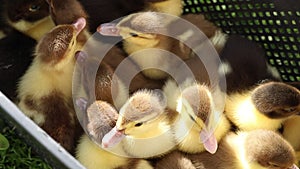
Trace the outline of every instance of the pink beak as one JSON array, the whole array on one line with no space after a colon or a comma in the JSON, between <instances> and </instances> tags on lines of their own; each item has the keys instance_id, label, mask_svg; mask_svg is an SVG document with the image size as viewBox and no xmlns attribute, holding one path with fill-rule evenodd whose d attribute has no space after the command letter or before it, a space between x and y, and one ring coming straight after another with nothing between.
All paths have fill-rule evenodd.
<instances>
[{"instance_id":1,"label":"pink beak","mask_svg":"<svg viewBox=\"0 0 300 169\"><path fill-rule=\"evenodd\" d=\"M82 17L80 18L74 23L73 24L76 29L76 33L77 31L76 35L77 35L85 28L86 24L86 19Z\"/></svg>"},{"instance_id":2,"label":"pink beak","mask_svg":"<svg viewBox=\"0 0 300 169\"><path fill-rule=\"evenodd\" d=\"M122 131L116 129L116 127L115 127L105 135L102 140L102 147L105 148L109 148L113 147L117 144L121 142L125 136L124 130L120 130Z\"/></svg>"},{"instance_id":3,"label":"pink beak","mask_svg":"<svg viewBox=\"0 0 300 169\"><path fill-rule=\"evenodd\" d=\"M120 36L119 32L120 32L118 28L117 29L116 24L112 23L103 23L105 24L101 24L99 27L98 25L97 32L105 36Z\"/></svg>"}]
</instances>

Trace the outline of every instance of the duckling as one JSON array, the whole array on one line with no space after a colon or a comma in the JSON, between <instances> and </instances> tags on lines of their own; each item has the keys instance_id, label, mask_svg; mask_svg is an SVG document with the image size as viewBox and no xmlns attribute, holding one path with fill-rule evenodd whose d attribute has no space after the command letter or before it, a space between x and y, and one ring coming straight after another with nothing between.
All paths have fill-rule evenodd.
<instances>
[{"instance_id":1,"label":"duckling","mask_svg":"<svg viewBox=\"0 0 300 169\"><path fill-rule=\"evenodd\" d=\"M193 39L188 43L195 46L198 45L205 40L205 35L209 36L214 45L223 44L226 38L224 34L218 32L215 26L206 20L200 15L193 15L183 16L183 19L187 19L197 26L197 30L194 26L186 31L186 26L183 29L174 23L181 23L179 18L174 17L160 13L150 12L139 12L128 16L123 19L116 25L112 23L100 25L97 30L100 33L104 35L115 36L122 36L124 40L124 50L129 54L135 53L133 59L143 71L144 75L150 78L157 79L164 79L168 77L167 72L172 72L180 64L175 58L176 56L184 60L189 59L193 54L192 50L185 45L174 38L167 35L168 31L179 39L184 41L188 41L188 39ZM202 27L206 34L195 35ZM138 52L146 49L150 49L152 48L158 49L138 53ZM170 24L165 20L172 20ZM173 28L175 26L180 30ZM162 67L163 71L158 69ZM183 25L187 24L185 21ZM216 38L218 37L224 37L224 38ZM212 40L214 39L220 39L218 40ZM175 53L175 56L171 55Z\"/></svg>"},{"instance_id":2,"label":"duckling","mask_svg":"<svg viewBox=\"0 0 300 169\"><path fill-rule=\"evenodd\" d=\"M291 86L281 82L267 82L258 85L252 89L241 93L238 92L233 94L228 95L226 100L225 113L229 120L241 130L247 131L255 129L264 129L275 130L279 129L285 120L293 115L295 115L300 112L300 95L299 90Z\"/></svg>"},{"instance_id":3,"label":"duckling","mask_svg":"<svg viewBox=\"0 0 300 169\"><path fill-rule=\"evenodd\" d=\"M75 141L77 124L71 97L72 97L72 78L75 62L74 55L77 50L82 48L83 44L84 43L76 41L78 36L84 29L86 22L84 18L79 18L74 24L70 25L69 24L57 26L44 36L38 44L36 48L35 56L33 61L29 68L19 82L18 91L18 106L23 112L42 128L65 148L71 152L73 148Z\"/></svg>"},{"instance_id":4,"label":"duckling","mask_svg":"<svg viewBox=\"0 0 300 169\"><path fill-rule=\"evenodd\" d=\"M202 85L198 83L191 83L184 87L183 86L183 90L177 99L177 103L175 103L174 98L170 98L168 94L166 94L169 99L170 104L172 105L176 104L176 110L180 115L179 119L174 123L173 128L175 135L176 141L178 145L178 149L184 152L191 153L197 153L205 151L205 150L213 154L217 151L218 141L228 132L230 128L230 124L223 113L222 106L215 104L219 102L217 97L222 97L222 94L217 90L214 91L206 85ZM175 86L174 82L169 81L164 89L165 93L169 93L168 91L172 91L177 94L179 89L175 89L169 86ZM212 93L214 92L219 93L218 95ZM174 108L175 106L168 106Z\"/></svg>"},{"instance_id":5,"label":"duckling","mask_svg":"<svg viewBox=\"0 0 300 169\"><path fill-rule=\"evenodd\" d=\"M10 26L19 31L36 40L40 40L43 35L48 32L55 26L53 21L49 15L48 5L46 1L44 0L5 0L4 3L3 8L2 15L6 23Z\"/></svg>"},{"instance_id":6,"label":"duckling","mask_svg":"<svg viewBox=\"0 0 300 169\"><path fill-rule=\"evenodd\" d=\"M207 152L204 152L196 154L180 154L179 152L175 152L170 154L171 157L166 157L159 161L156 165L158 169L164 168L164 164L174 163L178 160L173 158L179 157L180 159L184 158L191 161L195 168L208 169L253 169L283 169L281 168L290 169L299 169L295 164L295 153L292 148L291 145L278 134L272 131L259 129L247 132L230 133L225 136L220 142L218 150L215 154L211 154Z\"/></svg>"},{"instance_id":7,"label":"duckling","mask_svg":"<svg viewBox=\"0 0 300 169\"><path fill-rule=\"evenodd\" d=\"M128 168L137 169L152 169L153 167L146 160L140 159L129 158L125 156L125 155L121 153L117 154L110 152L113 150L105 149L101 148L97 143L104 137L103 133L107 132L112 129L116 122L118 115L117 111L109 104L103 101L96 101L89 106L87 110L88 122L87 131L91 138L91 140L86 134L82 136L77 147L76 152L76 158L86 167L90 169L96 169L100 168L107 169L113 169L117 168L124 169ZM122 149L121 145L117 145L115 149Z\"/></svg>"},{"instance_id":8,"label":"duckling","mask_svg":"<svg viewBox=\"0 0 300 169\"><path fill-rule=\"evenodd\" d=\"M162 94L158 92L151 90L139 90L133 94L120 110L118 119L115 127L103 137L102 142L102 147L106 148L109 147L113 147L117 144L120 143L126 153L132 157L144 158L148 158L162 155L167 152L174 148L176 145L171 128L171 125L176 118L177 112L167 108ZM152 146L145 146L147 144Z\"/></svg>"}]
</instances>

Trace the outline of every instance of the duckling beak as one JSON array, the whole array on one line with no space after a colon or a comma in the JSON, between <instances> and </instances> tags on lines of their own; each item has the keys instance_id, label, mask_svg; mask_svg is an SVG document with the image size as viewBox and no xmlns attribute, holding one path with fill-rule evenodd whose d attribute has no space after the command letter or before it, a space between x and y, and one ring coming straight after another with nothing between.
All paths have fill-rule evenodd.
<instances>
[{"instance_id":1,"label":"duckling beak","mask_svg":"<svg viewBox=\"0 0 300 169\"><path fill-rule=\"evenodd\" d=\"M98 25L97 32L105 36L120 36L120 31L117 27L116 24L112 23L103 23L105 24L101 24L99 27Z\"/></svg>"},{"instance_id":2,"label":"duckling beak","mask_svg":"<svg viewBox=\"0 0 300 169\"><path fill-rule=\"evenodd\" d=\"M204 145L204 147L209 153L213 154L217 151L218 145L218 143L216 137L214 136L213 131L208 131L210 130L203 129L200 133L200 140Z\"/></svg>"},{"instance_id":3,"label":"duckling beak","mask_svg":"<svg viewBox=\"0 0 300 169\"><path fill-rule=\"evenodd\" d=\"M294 165L289 168L290 169L299 169L296 164L292 164Z\"/></svg>"},{"instance_id":4,"label":"duckling beak","mask_svg":"<svg viewBox=\"0 0 300 169\"><path fill-rule=\"evenodd\" d=\"M115 127L105 135L102 140L102 148L109 148L113 147L122 141L122 140L125 136L124 130L119 130Z\"/></svg>"},{"instance_id":5,"label":"duckling beak","mask_svg":"<svg viewBox=\"0 0 300 169\"><path fill-rule=\"evenodd\" d=\"M85 28L86 24L86 19L82 17L80 18L74 23L73 24L76 30L76 36Z\"/></svg>"}]
</instances>

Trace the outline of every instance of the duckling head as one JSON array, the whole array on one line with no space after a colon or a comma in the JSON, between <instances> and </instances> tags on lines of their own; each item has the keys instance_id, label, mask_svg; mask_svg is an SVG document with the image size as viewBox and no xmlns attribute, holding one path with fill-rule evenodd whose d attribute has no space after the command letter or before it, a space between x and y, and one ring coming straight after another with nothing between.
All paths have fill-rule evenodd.
<instances>
[{"instance_id":1,"label":"duckling head","mask_svg":"<svg viewBox=\"0 0 300 169\"><path fill-rule=\"evenodd\" d=\"M64 66L68 61L72 60L75 53L75 48L77 41L77 37L80 33L84 29L86 24L86 20L83 18L79 18L76 22L72 24L60 25L55 27L40 40L36 48L36 54L41 62L42 63L51 67L60 68Z\"/></svg>"},{"instance_id":2,"label":"duckling head","mask_svg":"<svg viewBox=\"0 0 300 169\"><path fill-rule=\"evenodd\" d=\"M247 161L250 162L250 166L262 166L259 168L278 169L297 169L298 167L294 164L296 160L295 157L295 153L293 149L290 144L279 135L273 131L265 130L252 130L247 136L244 144L245 148L245 153Z\"/></svg>"},{"instance_id":3,"label":"duckling head","mask_svg":"<svg viewBox=\"0 0 300 169\"><path fill-rule=\"evenodd\" d=\"M258 110L267 116L271 118L283 118L287 117L291 115L298 114L300 113L300 93L298 89L284 83L280 82L271 82L263 84L254 90L251 96L252 101Z\"/></svg>"},{"instance_id":4,"label":"duckling head","mask_svg":"<svg viewBox=\"0 0 300 169\"><path fill-rule=\"evenodd\" d=\"M151 12L138 12L140 13L135 13L128 16L123 19L117 24L107 23L109 24L103 24L98 27L97 31L104 35L113 35L122 36L123 40L123 47L126 53L130 54L131 59L140 67L144 75L152 79L164 79L168 77L168 70L171 69L171 65L177 63L172 54L171 48L173 39L170 37L165 35L168 29L168 23L169 18L161 13Z\"/></svg>"},{"instance_id":5,"label":"duckling head","mask_svg":"<svg viewBox=\"0 0 300 169\"><path fill-rule=\"evenodd\" d=\"M135 13L127 16L121 20L118 24L110 23L103 24L98 27L97 31L103 35L114 36L123 36L121 37L125 40L125 44L126 45L129 46L135 46L135 45L143 47L153 47L157 44L159 43L159 37L161 36L157 35L162 32L164 29L163 30L162 16L158 14L160 13L150 12L138 12L140 13ZM128 53L132 53L134 51L127 51ZM125 47L125 51L127 49L126 46Z\"/></svg>"},{"instance_id":6,"label":"duckling head","mask_svg":"<svg viewBox=\"0 0 300 169\"><path fill-rule=\"evenodd\" d=\"M188 126L192 126L190 130L194 130L199 133L200 140L203 144L205 149L212 154L216 152L218 145L216 137L215 129L218 121L217 115L214 111L212 96L210 91L208 87L204 85L200 85L196 84L188 87L184 89L178 101L177 107L177 111L179 112L186 122Z\"/></svg>"},{"instance_id":7,"label":"duckling head","mask_svg":"<svg viewBox=\"0 0 300 169\"><path fill-rule=\"evenodd\" d=\"M100 143L106 133L110 131L115 125L116 121L118 117L118 114L115 108L105 101L97 100L87 107L86 112L86 117L81 117L87 119L83 119L86 124L83 125L86 127L86 131L92 139L98 143Z\"/></svg>"},{"instance_id":8,"label":"duckling head","mask_svg":"<svg viewBox=\"0 0 300 169\"><path fill-rule=\"evenodd\" d=\"M111 147L120 142L124 137L124 136L133 138L138 139L144 139L156 137L164 133L165 129L164 127L168 123L167 119L164 115L166 105L164 104L164 100L161 95L156 92L147 90L142 90L136 92L123 106L120 110L118 119L116 125L112 131L108 133L106 137L103 138L102 143L103 147Z\"/></svg>"}]
</instances>

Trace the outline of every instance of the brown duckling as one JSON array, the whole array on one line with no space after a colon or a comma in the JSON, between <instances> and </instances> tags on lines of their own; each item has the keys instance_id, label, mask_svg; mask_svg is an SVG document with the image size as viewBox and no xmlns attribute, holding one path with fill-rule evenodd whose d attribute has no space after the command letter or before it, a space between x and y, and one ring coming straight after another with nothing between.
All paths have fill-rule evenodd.
<instances>
[{"instance_id":1,"label":"brown duckling","mask_svg":"<svg viewBox=\"0 0 300 169\"><path fill-rule=\"evenodd\" d=\"M176 163L177 159L181 160L184 158L191 161L195 168L204 169L273 169L299 169L295 164L295 154L290 144L285 140L278 134L272 131L266 130L254 130L247 132L230 133L227 135L220 141L218 150L215 154L211 154L207 152L204 152L196 154L183 154L179 152L174 152L168 155L169 157L163 158L157 163L155 168L160 169L164 168L165 164ZM179 166L178 169L179 169L183 166Z\"/></svg>"},{"instance_id":2,"label":"brown duckling","mask_svg":"<svg viewBox=\"0 0 300 169\"><path fill-rule=\"evenodd\" d=\"M32 119L65 148L71 152L75 143L76 135L77 121L72 102L72 78L75 61L74 56L76 51L82 48L83 43L77 41L78 36L84 29L86 22L84 18L80 18L73 24L61 25L57 26L44 36L39 42L36 48L35 57L31 65L19 82L18 91L18 106L26 115Z\"/></svg>"}]
</instances>

